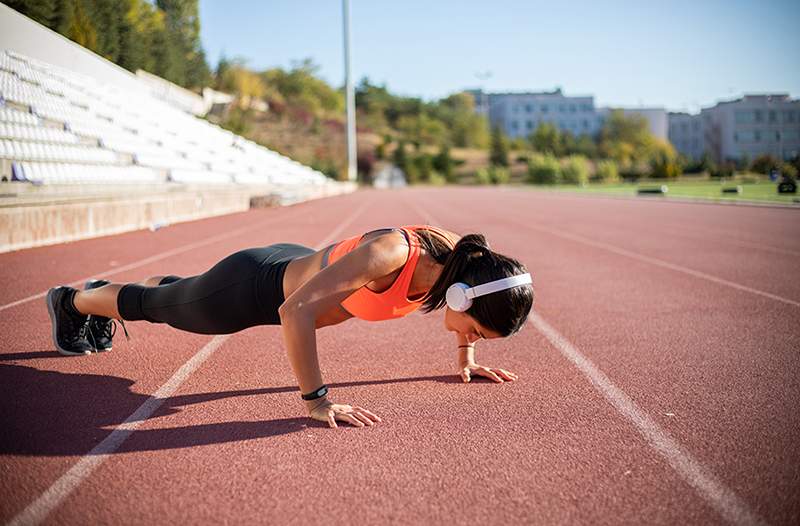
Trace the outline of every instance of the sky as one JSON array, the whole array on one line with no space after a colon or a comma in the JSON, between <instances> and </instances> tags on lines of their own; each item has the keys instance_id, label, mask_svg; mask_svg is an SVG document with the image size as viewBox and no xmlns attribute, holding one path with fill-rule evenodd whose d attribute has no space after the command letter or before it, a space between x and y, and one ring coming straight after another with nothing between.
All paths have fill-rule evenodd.
<instances>
[{"instance_id":1,"label":"sky","mask_svg":"<svg viewBox=\"0 0 800 526\"><path fill-rule=\"evenodd\" d=\"M596 107L655 107L694 113L721 100L731 100L745 93L787 93L800 98L800 0L659 0L551 1L467 0L350 0L352 71L354 83L367 76L373 84L385 84L391 93L434 100L465 89L481 87L488 92L550 91L560 87L565 95L594 95ZM220 57L243 58L252 69L287 68L308 57L319 66L319 75L335 87L344 84L342 0L200 0L201 40L210 65L215 68Z\"/></svg>"}]
</instances>

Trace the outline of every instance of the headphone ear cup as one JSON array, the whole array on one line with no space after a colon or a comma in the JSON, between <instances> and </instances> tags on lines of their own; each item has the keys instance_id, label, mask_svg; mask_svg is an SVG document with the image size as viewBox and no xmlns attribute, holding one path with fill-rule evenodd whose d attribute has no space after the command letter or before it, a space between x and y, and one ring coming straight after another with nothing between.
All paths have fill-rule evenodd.
<instances>
[{"instance_id":1,"label":"headphone ear cup","mask_svg":"<svg viewBox=\"0 0 800 526\"><path fill-rule=\"evenodd\" d=\"M452 310L459 312L463 312L469 309L472 303L471 299L467 297L466 292L470 287L469 285L462 283L454 283L447 289L446 296L446 300L448 307Z\"/></svg>"}]
</instances>

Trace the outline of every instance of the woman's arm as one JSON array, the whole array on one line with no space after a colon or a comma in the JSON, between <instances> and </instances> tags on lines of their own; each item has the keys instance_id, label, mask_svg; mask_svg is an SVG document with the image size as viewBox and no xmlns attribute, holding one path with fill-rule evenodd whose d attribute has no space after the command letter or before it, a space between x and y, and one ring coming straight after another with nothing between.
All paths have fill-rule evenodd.
<instances>
[{"instance_id":1,"label":"woman's arm","mask_svg":"<svg viewBox=\"0 0 800 526\"><path fill-rule=\"evenodd\" d=\"M383 236L363 244L313 276L288 297L278 309L288 356L302 393L309 393L323 386L316 348L315 328L317 317L331 309L367 283L392 273L404 264L407 257L408 247L392 236ZM336 413L333 417L344 417L344 421L366 422L366 417L357 413L352 416ZM310 413L326 403L318 399L305 402Z\"/></svg>"}]
</instances>

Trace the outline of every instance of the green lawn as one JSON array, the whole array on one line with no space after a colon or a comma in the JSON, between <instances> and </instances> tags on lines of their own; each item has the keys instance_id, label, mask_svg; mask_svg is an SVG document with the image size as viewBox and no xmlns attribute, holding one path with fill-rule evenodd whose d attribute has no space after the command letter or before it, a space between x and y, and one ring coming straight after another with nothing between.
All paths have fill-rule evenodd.
<instances>
[{"instance_id":1,"label":"green lawn","mask_svg":"<svg viewBox=\"0 0 800 526\"><path fill-rule=\"evenodd\" d=\"M667 196L642 196L642 198L659 199L672 197L685 198L700 198L724 201L735 201L740 200L774 202L800 205L800 194L777 194L777 184L766 181L744 183L728 182L722 184L717 181L683 181L669 182L652 181L644 183L592 184L585 187L580 187L573 185L561 185L545 186L525 185L525 187L538 190L548 190L569 191L578 193L595 194L625 195L636 196L638 187L655 187L665 184L668 188ZM738 184L743 191L739 194L722 194L722 187L734 187Z\"/></svg>"}]
</instances>

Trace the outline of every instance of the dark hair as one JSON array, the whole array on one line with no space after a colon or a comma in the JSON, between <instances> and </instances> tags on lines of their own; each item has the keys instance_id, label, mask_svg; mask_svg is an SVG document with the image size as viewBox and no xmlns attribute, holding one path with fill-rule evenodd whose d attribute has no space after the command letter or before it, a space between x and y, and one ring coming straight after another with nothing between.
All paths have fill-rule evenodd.
<instances>
[{"instance_id":1,"label":"dark hair","mask_svg":"<svg viewBox=\"0 0 800 526\"><path fill-rule=\"evenodd\" d=\"M417 233L421 244L439 264L445 265L442 272L424 298L421 311L425 313L440 309L446 305L446 291L454 282L461 282L473 286L528 272L525 266L515 259L492 251L482 234L470 234L463 236L452 249L446 241L433 231L418 229ZM504 336L510 336L522 328L533 305L534 298L533 287L527 285L515 287L473 299L471 307L465 312L474 318L483 326Z\"/></svg>"}]
</instances>

